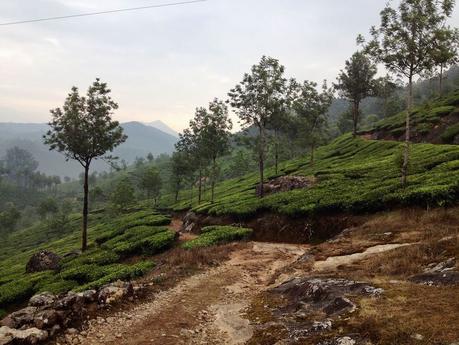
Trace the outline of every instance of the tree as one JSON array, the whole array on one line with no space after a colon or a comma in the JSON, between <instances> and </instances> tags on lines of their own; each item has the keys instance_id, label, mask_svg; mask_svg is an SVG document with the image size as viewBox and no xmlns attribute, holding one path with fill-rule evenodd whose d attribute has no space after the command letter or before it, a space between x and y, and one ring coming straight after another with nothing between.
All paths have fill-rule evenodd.
<instances>
[{"instance_id":1,"label":"tree","mask_svg":"<svg viewBox=\"0 0 459 345\"><path fill-rule=\"evenodd\" d=\"M120 180L117 184L114 190L111 195L111 203L116 207L121 210L125 209L135 201L135 192L133 187L129 179L125 177Z\"/></svg>"},{"instance_id":2,"label":"tree","mask_svg":"<svg viewBox=\"0 0 459 345\"><path fill-rule=\"evenodd\" d=\"M434 33L434 48L432 53L433 57L434 65L438 67L439 85L439 94L442 95L443 94L443 90L444 70L449 67L457 63L458 59L457 53L459 45L459 30L455 28L454 29L448 26L443 23Z\"/></svg>"},{"instance_id":3,"label":"tree","mask_svg":"<svg viewBox=\"0 0 459 345\"><path fill-rule=\"evenodd\" d=\"M110 96L111 90L107 88L107 84L97 79L88 89L86 97L79 96L78 88L73 87L65 102L64 107L51 110L52 120L49 124L51 128L44 137L45 144L49 145L51 150L55 150L64 154L67 160L72 159L80 163L84 170L84 200L83 204L82 247L83 252L87 249L88 203L89 185L88 181L90 165L95 160L103 158L109 160L114 158L105 155L127 139L117 121L112 120L113 112L118 108L118 104L114 102Z\"/></svg>"},{"instance_id":4,"label":"tree","mask_svg":"<svg viewBox=\"0 0 459 345\"><path fill-rule=\"evenodd\" d=\"M214 203L214 197L215 185L218 174L217 161L218 157L228 152L230 145L229 146L230 131L233 126L228 114L228 107L221 101L215 98L209 105L209 111L204 112L200 112L200 118L196 119L195 124L198 126L193 128L194 133L200 138L200 145L202 145L202 153L207 159L211 161L212 166L211 171L211 203Z\"/></svg>"},{"instance_id":5,"label":"tree","mask_svg":"<svg viewBox=\"0 0 459 345\"><path fill-rule=\"evenodd\" d=\"M150 153L152 152L148 153L147 157L146 157L149 163L152 163L154 161L154 157L152 153Z\"/></svg>"},{"instance_id":6,"label":"tree","mask_svg":"<svg viewBox=\"0 0 459 345\"><path fill-rule=\"evenodd\" d=\"M4 159L4 170L8 178L12 181L18 186L23 187L30 187L31 179L34 173L37 169L39 164L34 158L32 154L28 151L15 146L7 150L6 155Z\"/></svg>"},{"instance_id":7,"label":"tree","mask_svg":"<svg viewBox=\"0 0 459 345\"><path fill-rule=\"evenodd\" d=\"M171 172L170 183L172 187L174 194L174 199L176 203L179 199L179 194L181 190L183 185L190 177L193 173L194 168L192 162L190 155L183 151L179 150L176 145L176 152L173 153L171 160Z\"/></svg>"},{"instance_id":8,"label":"tree","mask_svg":"<svg viewBox=\"0 0 459 345\"><path fill-rule=\"evenodd\" d=\"M390 107L389 101L396 91L401 88L400 81L395 80L387 73L386 76L376 79L376 89L375 91L376 95L382 99L383 104L382 109L383 107L382 115L385 119L389 115Z\"/></svg>"},{"instance_id":9,"label":"tree","mask_svg":"<svg viewBox=\"0 0 459 345\"><path fill-rule=\"evenodd\" d=\"M21 217L21 214L14 204L9 204L3 212L0 212L0 233L5 232L9 232L14 230L17 224Z\"/></svg>"},{"instance_id":10,"label":"tree","mask_svg":"<svg viewBox=\"0 0 459 345\"><path fill-rule=\"evenodd\" d=\"M402 0L397 9L393 8L388 3L381 13L381 22L379 27L372 27L370 31L372 38L366 45L362 36L358 36L358 43L365 44L365 51L371 55L375 62L383 63L388 71L408 79L408 85L405 134L405 143L401 176L401 183L406 186L409 163L410 129L410 120L413 104L413 77L432 70L434 63L435 46L444 41L435 33L441 23L451 16L455 0Z\"/></svg>"},{"instance_id":11,"label":"tree","mask_svg":"<svg viewBox=\"0 0 459 345\"><path fill-rule=\"evenodd\" d=\"M43 220L47 219L49 215L53 215L58 213L59 212L59 208L57 203L55 199L53 198L48 198L44 200L38 205L37 212Z\"/></svg>"},{"instance_id":12,"label":"tree","mask_svg":"<svg viewBox=\"0 0 459 345\"><path fill-rule=\"evenodd\" d=\"M243 127L247 128L254 125L258 132L257 137L257 148L260 182L260 197L264 197L264 168L266 144L266 131L268 126L274 115L279 113L283 109L286 102L286 85L287 81L284 76L284 72L285 68L274 58L263 56L259 64L253 66L250 73L245 74L242 81L234 88L229 92L230 102L231 106L235 109L238 116Z\"/></svg>"},{"instance_id":13,"label":"tree","mask_svg":"<svg viewBox=\"0 0 459 345\"><path fill-rule=\"evenodd\" d=\"M314 164L314 153L317 146L324 137L328 123L327 112L333 100L333 91L328 88L326 81L325 80L322 86L322 91L318 93L317 84L313 82L306 81L302 84L297 84L294 96L292 107L295 113L297 121L297 128L300 133L301 141L305 143L309 146L311 154L311 164Z\"/></svg>"},{"instance_id":14,"label":"tree","mask_svg":"<svg viewBox=\"0 0 459 345\"><path fill-rule=\"evenodd\" d=\"M141 174L139 184L141 188L147 192L147 197L150 198L152 197L154 200L154 205L157 206L157 199L159 198L162 184L161 177L159 171L156 167L150 167L143 170Z\"/></svg>"},{"instance_id":15,"label":"tree","mask_svg":"<svg viewBox=\"0 0 459 345\"><path fill-rule=\"evenodd\" d=\"M337 79L338 83L334 85L340 96L348 100L352 104L353 124L353 135L357 136L357 130L360 117L360 104L363 99L375 93L376 85L374 78L377 72L376 66L372 62L364 53L359 51L354 53L350 59L345 62L345 69L341 71Z\"/></svg>"}]
</instances>

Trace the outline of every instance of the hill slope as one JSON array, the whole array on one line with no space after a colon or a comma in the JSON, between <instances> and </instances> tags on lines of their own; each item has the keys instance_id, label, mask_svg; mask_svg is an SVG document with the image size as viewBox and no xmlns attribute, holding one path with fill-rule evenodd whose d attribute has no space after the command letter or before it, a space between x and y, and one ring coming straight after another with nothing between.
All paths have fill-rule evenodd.
<instances>
[{"instance_id":1,"label":"hill slope","mask_svg":"<svg viewBox=\"0 0 459 345\"><path fill-rule=\"evenodd\" d=\"M400 183L400 173L395 162L401 151L401 144L394 141L376 141L359 138L353 139L351 135L344 135L328 145L320 148L317 152L316 164L311 165L308 157L282 163L280 175L310 176L315 182L312 187L267 195L264 199L257 198L255 190L258 180L258 175L254 173L241 178L224 181L217 186L215 203L203 202L200 206L193 198L193 211L215 215L235 215L239 217L250 217L264 211L293 216L340 212L350 212L354 213L379 210L389 207L416 205L424 207L442 205L447 202L453 202L459 200L459 146L451 145L413 144L411 151L412 160L407 187L403 189ZM190 202L188 198L174 205L175 211L190 208ZM273 168L267 170L267 179L275 178ZM209 200L208 193L205 198Z\"/></svg>"},{"instance_id":2,"label":"hill slope","mask_svg":"<svg viewBox=\"0 0 459 345\"><path fill-rule=\"evenodd\" d=\"M412 127L412 141L417 142L427 142L441 144L459 144L459 90L456 90L443 97L439 97L421 106L415 108L411 115ZM373 129L367 131L363 131L362 134L367 134L373 139L396 140L400 141L404 140L405 126L405 117L406 111L384 119L378 122Z\"/></svg>"},{"instance_id":3,"label":"hill slope","mask_svg":"<svg viewBox=\"0 0 459 345\"><path fill-rule=\"evenodd\" d=\"M77 177L81 171L80 164L73 162L66 162L64 158L61 154L49 151L48 147L43 144L42 137L49 127L45 124L28 124L0 123L0 156L1 158L10 147L17 146L31 152L39 163L39 170L50 175ZM162 153L166 153L170 154L174 149L174 145L177 139L173 136L153 127L144 125L138 122L130 122L122 124L125 132L128 136L128 140L114 151L114 155L127 162L132 163L136 157L144 157L150 152L154 155L158 155ZM108 170L109 166L105 163L96 161L93 167L96 171Z\"/></svg>"}]
</instances>

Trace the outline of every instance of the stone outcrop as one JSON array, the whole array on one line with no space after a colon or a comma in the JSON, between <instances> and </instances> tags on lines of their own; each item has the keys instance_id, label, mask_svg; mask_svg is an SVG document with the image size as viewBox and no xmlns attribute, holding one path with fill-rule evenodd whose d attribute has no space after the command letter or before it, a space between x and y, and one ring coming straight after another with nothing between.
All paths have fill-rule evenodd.
<instances>
[{"instance_id":1,"label":"stone outcrop","mask_svg":"<svg viewBox=\"0 0 459 345\"><path fill-rule=\"evenodd\" d=\"M277 193L281 192L285 192L297 189L307 188L313 186L315 183L315 177L295 176L281 176L263 184L263 190L265 195ZM256 188L256 194L260 195L261 192L259 184Z\"/></svg>"},{"instance_id":2,"label":"stone outcrop","mask_svg":"<svg viewBox=\"0 0 459 345\"><path fill-rule=\"evenodd\" d=\"M26 266L26 272L31 273L40 272L50 270L58 270L60 265L61 257L54 253L46 250L42 250L31 257L28 262Z\"/></svg>"},{"instance_id":3,"label":"stone outcrop","mask_svg":"<svg viewBox=\"0 0 459 345\"><path fill-rule=\"evenodd\" d=\"M409 282L410 281L414 283L426 285L431 286L454 285L459 284L459 272L456 271L456 258L451 258L443 262L430 264L427 268L425 268L423 273L415 275L409 278Z\"/></svg>"},{"instance_id":4,"label":"stone outcrop","mask_svg":"<svg viewBox=\"0 0 459 345\"><path fill-rule=\"evenodd\" d=\"M2 326L0 333L0 345L29 344L37 344L60 331L72 327L77 326L87 319L89 312L109 305L114 304L126 299L132 299L140 294L144 286L131 283L118 281L104 286L99 291L93 290L88 290L80 293L70 292L58 296L46 292L35 295L29 301L28 306L9 315L0 321L0 326Z\"/></svg>"}]
</instances>

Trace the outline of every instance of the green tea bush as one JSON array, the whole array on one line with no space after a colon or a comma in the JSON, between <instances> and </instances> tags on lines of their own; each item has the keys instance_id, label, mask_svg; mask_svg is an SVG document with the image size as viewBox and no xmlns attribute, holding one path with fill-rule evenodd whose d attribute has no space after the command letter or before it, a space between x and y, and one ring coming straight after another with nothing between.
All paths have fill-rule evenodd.
<instances>
[{"instance_id":1,"label":"green tea bush","mask_svg":"<svg viewBox=\"0 0 459 345\"><path fill-rule=\"evenodd\" d=\"M201 230L201 235L197 238L193 240L187 242L183 244L183 248L188 249L196 248L201 247L207 247L217 245L234 241L237 241L249 238L253 231L252 229L229 226L213 226L209 227L206 227Z\"/></svg>"},{"instance_id":2,"label":"green tea bush","mask_svg":"<svg viewBox=\"0 0 459 345\"><path fill-rule=\"evenodd\" d=\"M444 143L448 143L449 144L453 142L456 136L459 136L459 123L455 124L450 126L442 133L441 138Z\"/></svg>"},{"instance_id":3,"label":"green tea bush","mask_svg":"<svg viewBox=\"0 0 459 345\"><path fill-rule=\"evenodd\" d=\"M21 279L15 280L1 286L0 287L0 307L6 307L11 304L21 302L29 297L35 292L34 287L35 283L26 277Z\"/></svg>"}]
</instances>

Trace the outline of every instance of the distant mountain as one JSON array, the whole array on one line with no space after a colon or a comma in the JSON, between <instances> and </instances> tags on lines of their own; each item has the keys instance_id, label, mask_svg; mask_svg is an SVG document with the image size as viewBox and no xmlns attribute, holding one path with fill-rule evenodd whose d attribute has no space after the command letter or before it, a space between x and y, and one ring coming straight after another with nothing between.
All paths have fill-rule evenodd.
<instances>
[{"instance_id":1,"label":"distant mountain","mask_svg":"<svg viewBox=\"0 0 459 345\"><path fill-rule=\"evenodd\" d=\"M160 120L156 120L156 121L145 123L145 125L153 127L162 131L175 137L178 137L178 133L166 124Z\"/></svg>"},{"instance_id":2,"label":"distant mountain","mask_svg":"<svg viewBox=\"0 0 459 345\"><path fill-rule=\"evenodd\" d=\"M0 123L0 160L9 148L16 146L27 150L31 152L39 163L38 170L50 175L77 177L81 171L81 166L76 162L66 162L63 155L53 151L49 151L48 147L42 143L42 135L47 131L48 125L44 124ZM144 157L151 152L154 156L164 153L169 154L173 152L175 143L177 138L154 127L145 125L139 122L130 122L121 124L125 133L128 137L127 141L114 150L113 155L130 163L134 162L136 157ZM94 171L100 171L109 170L110 168L104 161L96 161L93 166Z\"/></svg>"}]
</instances>

